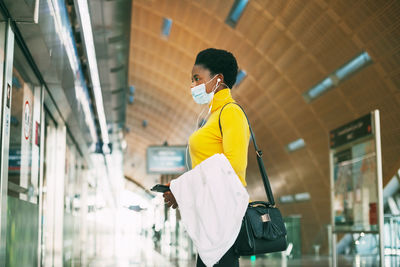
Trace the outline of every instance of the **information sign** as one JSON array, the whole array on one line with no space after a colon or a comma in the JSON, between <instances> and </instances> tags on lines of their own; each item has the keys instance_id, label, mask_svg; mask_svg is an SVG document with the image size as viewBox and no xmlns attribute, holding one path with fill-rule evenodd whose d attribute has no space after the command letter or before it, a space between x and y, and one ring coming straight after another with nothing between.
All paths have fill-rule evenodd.
<instances>
[{"instance_id":1,"label":"information sign","mask_svg":"<svg viewBox=\"0 0 400 267\"><path fill-rule=\"evenodd\" d=\"M336 256L336 239L338 233L366 234L371 234L378 235L379 241L380 266L383 266L383 219L382 166L380 136L380 129L379 110L373 112L331 131L330 134L330 158L331 182L332 241L333 267L337 267Z\"/></svg>"},{"instance_id":2,"label":"information sign","mask_svg":"<svg viewBox=\"0 0 400 267\"><path fill-rule=\"evenodd\" d=\"M186 164L186 146L151 146L147 148L147 172L151 174L180 174L184 173L187 169Z\"/></svg>"},{"instance_id":3,"label":"information sign","mask_svg":"<svg viewBox=\"0 0 400 267\"><path fill-rule=\"evenodd\" d=\"M358 140L364 137L372 135L372 123L371 116L372 115L368 114L364 116L343 126L336 129L330 132L330 147L335 148L352 142L353 141Z\"/></svg>"}]
</instances>

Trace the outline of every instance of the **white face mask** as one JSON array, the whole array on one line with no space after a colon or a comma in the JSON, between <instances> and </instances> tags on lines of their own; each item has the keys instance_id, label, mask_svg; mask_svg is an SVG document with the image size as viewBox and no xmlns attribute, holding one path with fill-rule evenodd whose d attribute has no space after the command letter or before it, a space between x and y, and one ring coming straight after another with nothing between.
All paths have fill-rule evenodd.
<instances>
[{"instance_id":1,"label":"white face mask","mask_svg":"<svg viewBox=\"0 0 400 267\"><path fill-rule=\"evenodd\" d=\"M203 83L194 87L191 88L192 97L197 104L206 104L210 103L213 98L215 90L218 88L219 84L218 82L215 87L212 91L212 92L208 94L206 91L206 84L213 80L217 75L215 75L212 79L205 83Z\"/></svg>"}]
</instances>

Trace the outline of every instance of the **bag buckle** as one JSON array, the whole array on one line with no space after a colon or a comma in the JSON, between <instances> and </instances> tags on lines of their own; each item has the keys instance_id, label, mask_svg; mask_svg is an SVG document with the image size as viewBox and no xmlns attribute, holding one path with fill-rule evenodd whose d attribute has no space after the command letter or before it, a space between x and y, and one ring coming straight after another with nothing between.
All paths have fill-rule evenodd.
<instances>
[{"instance_id":1,"label":"bag buckle","mask_svg":"<svg viewBox=\"0 0 400 267\"><path fill-rule=\"evenodd\" d=\"M261 216L261 218L262 222L266 222L271 221L270 216L268 213Z\"/></svg>"}]
</instances>

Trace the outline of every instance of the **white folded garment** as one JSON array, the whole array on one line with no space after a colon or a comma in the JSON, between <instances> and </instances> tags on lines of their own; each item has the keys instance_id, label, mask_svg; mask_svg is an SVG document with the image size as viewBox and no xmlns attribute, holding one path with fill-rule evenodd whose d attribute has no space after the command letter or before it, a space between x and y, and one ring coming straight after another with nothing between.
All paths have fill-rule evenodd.
<instances>
[{"instance_id":1,"label":"white folded garment","mask_svg":"<svg viewBox=\"0 0 400 267\"><path fill-rule=\"evenodd\" d=\"M224 254L232 247L239 233L243 217L245 213L249 200L249 195L237 176L230 163L224 154L216 154L205 160L193 169L185 173L171 182L170 187L171 191L174 195L179 207L182 222L186 230L193 241L202 260L206 266L212 266L219 261Z\"/></svg>"}]
</instances>

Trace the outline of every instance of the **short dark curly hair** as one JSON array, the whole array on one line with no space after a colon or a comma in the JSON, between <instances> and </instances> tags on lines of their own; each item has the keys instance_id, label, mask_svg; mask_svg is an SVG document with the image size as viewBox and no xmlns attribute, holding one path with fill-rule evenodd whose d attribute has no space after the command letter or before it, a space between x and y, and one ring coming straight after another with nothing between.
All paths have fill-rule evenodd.
<instances>
[{"instance_id":1,"label":"short dark curly hair","mask_svg":"<svg viewBox=\"0 0 400 267\"><path fill-rule=\"evenodd\" d=\"M219 74L223 74L225 83L230 89L235 84L238 71L238 67L236 59L233 54L225 50L218 49L212 48L208 48L198 53L195 61L195 65L201 65L206 68L210 70L212 76Z\"/></svg>"}]
</instances>

